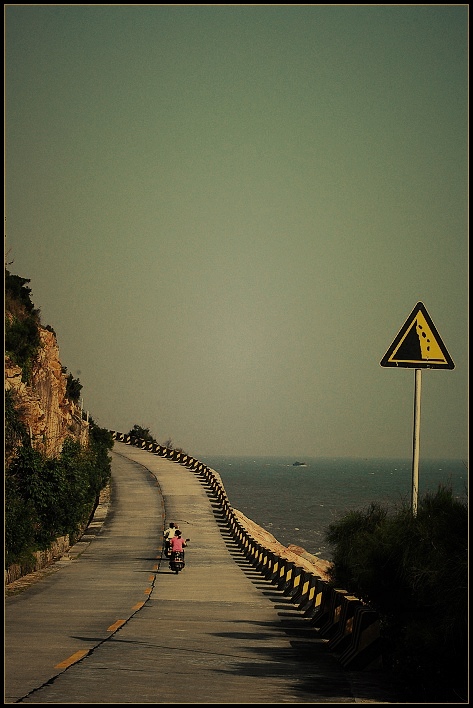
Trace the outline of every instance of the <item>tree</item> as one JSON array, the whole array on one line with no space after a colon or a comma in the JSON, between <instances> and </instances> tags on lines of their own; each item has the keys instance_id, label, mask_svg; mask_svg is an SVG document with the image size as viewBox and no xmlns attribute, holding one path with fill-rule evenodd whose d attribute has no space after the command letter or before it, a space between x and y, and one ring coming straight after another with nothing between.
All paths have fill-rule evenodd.
<instances>
[{"instance_id":1,"label":"tree","mask_svg":"<svg viewBox=\"0 0 473 708\"><path fill-rule=\"evenodd\" d=\"M420 500L417 515L413 515L410 506L406 504L390 512L374 502L365 511L353 511L328 527L326 539L334 548L331 581L336 587L343 587L371 605L380 615L383 649L383 660L405 687L407 702L455 702L458 698L466 700L468 679L468 504L455 498L451 488L440 484L436 493L427 494Z\"/></svg>"},{"instance_id":2,"label":"tree","mask_svg":"<svg viewBox=\"0 0 473 708\"><path fill-rule=\"evenodd\" d=\"M157 443L156 439L150 434L149 428L143 428L142 426L135 424L131 430L129 431L128 435L134 438L137 438L149 442Z\"/></svg>"},{"instance_id":3,"label":"tree","mask_svg":"<svg viewBox=\"0 0 473 708\"><path fill-rule=\"evenodd\" d=\"M80 392L83 387L78 379L74 378L71 373L69 373L66 380L66 394L69 399L75 403L79 401L80 396Z\"/></svg>"}]
</instances>

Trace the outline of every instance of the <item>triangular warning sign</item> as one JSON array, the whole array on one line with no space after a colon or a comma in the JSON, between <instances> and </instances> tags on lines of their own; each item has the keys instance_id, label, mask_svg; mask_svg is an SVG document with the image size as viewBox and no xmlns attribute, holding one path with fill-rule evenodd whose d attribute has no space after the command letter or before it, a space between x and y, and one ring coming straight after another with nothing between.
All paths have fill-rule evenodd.
<instances>
[{"instance_id":1,"label":"triangular warning sign","mask_svg":"<svg viewBox=\"0 0 473 708\"><path fill-rule=\"evenodd\" d=\"M433 368L454 369L454 364L444 344L422 302L418 302L380 363L384 367Z\"/></svg>"}]
</instances>

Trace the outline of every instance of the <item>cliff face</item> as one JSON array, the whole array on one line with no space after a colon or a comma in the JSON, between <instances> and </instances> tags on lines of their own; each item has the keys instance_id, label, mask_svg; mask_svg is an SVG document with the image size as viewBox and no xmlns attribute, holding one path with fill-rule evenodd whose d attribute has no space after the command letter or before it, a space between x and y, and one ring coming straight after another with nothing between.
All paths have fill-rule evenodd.
<instances>
[{"instance_id":1,"label":"cliff face","mask_svg":"<svg viewBox=\"0 0 473 708\"><path fill-rule=\"evenodd\" d=\"M11 390L13 394L14 404L20 415L21 420L29 431L33 447L48 457L57 457L60 453L66 437L72 437L83 445L87 445L88 435L88 423L82 420L81 409L66 397L67 376L63 373L55 333L40 327L41 346L33 365L31 384L27 386L21 379L21 368L17 366L6 356L5 361L5 391Z\"/></svg>"}]
</instances>

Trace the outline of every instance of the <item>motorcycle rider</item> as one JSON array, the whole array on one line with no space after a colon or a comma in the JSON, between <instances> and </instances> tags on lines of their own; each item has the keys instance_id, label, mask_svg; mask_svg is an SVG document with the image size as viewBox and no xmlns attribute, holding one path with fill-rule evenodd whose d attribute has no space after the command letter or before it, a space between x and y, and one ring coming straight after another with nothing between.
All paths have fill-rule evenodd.
<instances>
[{"instance_id":1,"label":"motorcycle rider","mask_svg":"<svg viewBox=\"0 0 473 708\"><path fill-rule=\"evenodd\" d=\"M171 538L175 535L176 527L174 523L170 521L169 527L165 530L164 535L164 550L166 557L170 557L170 544Z\"/></svg>"}]
</instances>

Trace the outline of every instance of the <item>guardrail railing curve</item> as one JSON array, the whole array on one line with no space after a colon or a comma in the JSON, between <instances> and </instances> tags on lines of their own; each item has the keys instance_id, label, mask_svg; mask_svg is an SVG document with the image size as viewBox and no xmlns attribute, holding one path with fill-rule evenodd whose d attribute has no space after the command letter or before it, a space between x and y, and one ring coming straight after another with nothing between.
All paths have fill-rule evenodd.
<instances>
[{"instance_id":1,"label":"guardrail railing curve","mask_svg":"<svg viewBox=\"0 0 473 708\"><path fill-rule=\"evenodd\" d=\"M372 670L382 667L379 615L369 605L342 589L336 588L313 572L278 554L253 537L238 518L229 501L224 486L217 473L199 460L185 453L117 431L110 431L113 439L145 450L180 464L199 474L201 481L205 481L219 501L231 534L245 556L260 573L286 595L303 613L316 633L326 641L328 650L336 656L344 668L352 670Z\"/></svg>"}]
</instances>

